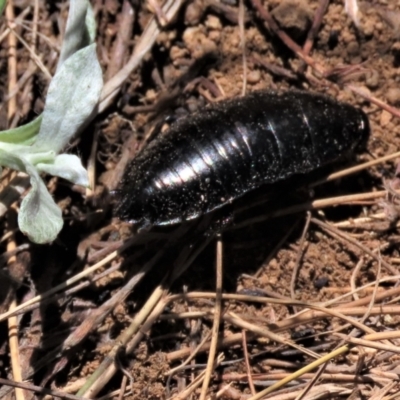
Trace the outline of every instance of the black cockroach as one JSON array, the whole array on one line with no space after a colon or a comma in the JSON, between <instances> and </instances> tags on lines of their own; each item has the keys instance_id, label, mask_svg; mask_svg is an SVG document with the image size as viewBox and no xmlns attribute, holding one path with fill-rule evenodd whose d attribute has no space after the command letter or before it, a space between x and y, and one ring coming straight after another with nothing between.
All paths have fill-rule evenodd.
<instances>
[{"instance_id":1,"label":"black cockroach","mask_svg":"<svg viewBox=\"0 0 400 400\"><path fill-rule=\"evenodd\" d=\"M195 114L177 121L169 131L149 144L129 165L119 188L120 201L115 212L119 217L142 226L166 225L192 219L215 210L263 184L273 183L296 174L304 174L352 153L366 144L369 134L369 123L367 117L362 111L347 104L340 103L326 96L298 91L279 93L259 91L243 97L220 102Z\"/></svg>"}]
</instances>

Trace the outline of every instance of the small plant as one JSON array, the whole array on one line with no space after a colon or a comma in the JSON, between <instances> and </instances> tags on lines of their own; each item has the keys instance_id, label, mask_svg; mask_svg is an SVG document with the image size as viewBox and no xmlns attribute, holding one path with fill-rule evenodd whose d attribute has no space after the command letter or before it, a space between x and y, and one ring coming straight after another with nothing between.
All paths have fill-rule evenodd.
<instances>
[{"instance_id":1,"label":"small plant","mask_svg":"<svg viewBox=\"0 0 400 400\"><path fill-rule=\"evenodd\" d=\"M65 36L56 73L50 84L43 113L34 121L24 126L0 132L0 165L6 167L27 173L30 177L31 189L22 201L18 217L19 228L35 243L47 243L55 240L63 225L62 213L54 201L40 175L44 173L63 178L73 183L87 187L88 183L87 172L76 155L61 153L69 141L93 116L103 85L102 72L96 55L95 32L96 28L92 8L87 0L71 0Z\"/></svg>"}]
</instances>

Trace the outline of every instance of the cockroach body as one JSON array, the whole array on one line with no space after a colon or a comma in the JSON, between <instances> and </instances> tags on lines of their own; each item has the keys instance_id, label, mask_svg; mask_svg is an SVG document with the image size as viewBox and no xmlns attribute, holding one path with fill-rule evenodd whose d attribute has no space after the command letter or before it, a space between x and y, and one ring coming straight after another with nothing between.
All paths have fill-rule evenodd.
<instances>
[{"instance_id":1,"label":"cockroach body","mask_svg":"<svg viewBox=\"0 0 400 400\"><path fill-rule=\"evenodd\" d=\"M142 226L167 225L193 219L221 207L263 184L270 184L297 174L304 174L349 155L365 145L369 135L369 124L367 116L360 110L323 95L297 91L279 93L260 91L242 97L220 102L188 117L178 120L169 131L150 143L129 165L119 188L120 200L116 210L116 216Z\"/></svg>"}]
</instances>

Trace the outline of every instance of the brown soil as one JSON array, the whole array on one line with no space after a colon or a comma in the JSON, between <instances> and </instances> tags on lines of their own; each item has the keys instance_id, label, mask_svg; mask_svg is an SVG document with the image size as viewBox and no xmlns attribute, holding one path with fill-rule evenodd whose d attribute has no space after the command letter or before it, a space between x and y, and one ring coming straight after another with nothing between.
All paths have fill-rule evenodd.
<instances>
[{"instance_id":1,"label":"brown soil","mask_svg":"<svg viewBox=\"0 0 400 400\"><path fill-rule=\"evenodd\" d=\"M186 367L168 376L168 371L185 361L204 338L209 346L215 307L215 241L207 218L177 227L158 228L146 233L136 234L129 225L112 219L113 196L108 193L114 191L126 164L151 137L167 127L166 118L194 112L210 102L241 95L244 90L298 88L327 94L362 108L370 117L372 132L367 152L348 162L334 166L336 170L395 153L400 148L400 30L400 6L394 1L375 0L361 3L358 27L345 11L343 0L331 0L314 37L309 36L322 0L267 0L262 5L276 26L255 10L256 0L245 2L243 15L236 0L195 0L184 3L175 17L160 32L153 47L122 86L119 94L74 143L72 151L96 163L96 187L90 195L53 178L48 185L64 213L65 227L53 245L22 247L1 273L0 313L7 311L14 296L20 304L51 289L121 248L122 241L133 237L133 243L123 253L86 278L44 301L18 319L20 368L24 381L74 395L120 342L112 364L116 370L109 378L102 374L96 397L121 389L129 399L200 398L201 385L189 393L185 392L206 367L208 350L201 350ZM316 359L313 355L327 355L351 337L368 339L367 334L391 332L391 340L370 339L388 348L375 349L358 345L327 363L312 391L321 391L318 398L392 398L399 390L398 355L387 347L398 348L400 334L397 280L381 281L396 274L399 261L398 202L395 195L357 199L350 204L340 205L334 201L330 207L310 210L311 223L305 212L281 211L308 201L359 193L371 193L399 186L397 160L391 160L311 189L292 181L273 187L275 193L256 207L263 193L249 194L234 204L236 226L230 226L223 232L223 293L247 295L240 300L228 299L223 302L220 338L231 341L216 350L225 357L211 377L207 397L224 388L223 399L250 399L253 384L257 393ZM98 53L107 81L127 62L158 5L158 0L135 3L133 18L128 18L129 1L97 0L93 2L98 24ZM66 2L40 2L36 52L53 74L68 10ZM17 92L18 124L26 123L42 110L48 81L38 69ZM362 324L355 328L341 317L310 311L304 319L291 317L307 307L293 300L319 305L373 282L379 282L333 303L334 309ZM149 297L162 281L164 290L151 317L125 343L120 336L143 311ZM8 47L6 37L1 43L0 124L3 129L12 122L7 117ZM295 399L317 375L315 368L265 398ZM0 378L14 379L11 366L7 322L0 322ZM23 15L16 28L21 37L31 41L31 27L33 1L14 0L15 15ZM29 67L29 52L22 44L18 44L16 73L19 79ZM18 231L13 238L2 239L3 252L30 242ZM144 267L149 267L143 280L125 294L120 289ZM15 228L16 212L11 207L2 222L4 236ZM15 393L7 386L0 387L0 398L11 399ZM114 52L118 36L130 31L119 52ZM290 40L306 48L299 51L306 63L293 53ZM306 353L287 344L297 342L310 352ZM0 21L0 37L7 27L5 18ZM33 391L24 390L26 400L34 397ZM232 319L233 313L249 326L245 326ZM280 343L264 331L280 335ZM278 37L280 32L289 35L289 41ZM11 178L3 171L5 184Z\"/></svg>"}]
</instances>

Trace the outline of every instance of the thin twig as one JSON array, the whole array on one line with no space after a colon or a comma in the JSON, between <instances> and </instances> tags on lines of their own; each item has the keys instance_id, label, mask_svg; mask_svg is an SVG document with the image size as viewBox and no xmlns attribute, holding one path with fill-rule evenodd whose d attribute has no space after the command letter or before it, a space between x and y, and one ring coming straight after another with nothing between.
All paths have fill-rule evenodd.
<instances>
[{"instance_id":1,"label":"thin twig","mask_svg":"<svg viewBox=\"0 0 400 400\"><path fill-rule=\"evenodd\" d=\"M135 15L134 10L130 1L128 0L124 0L122 5L122 9L120 13L118 23L119 27L118 31L110 56L110 62L107 67L107 70L103 79L107 82L119 71L123 64L126 53L128 48L129 42L132 32Z\"/></svg>"},{"instance_id":2,"label":"thin twig","mask_svg":"<svg viewBox=\"0 0 400 400\"><path fill-rule=\"evenodd\" d=\"M243 337L242 343L246 368L247 378L248 376L248 381L251 393L254 396L256 393L255 388L252 377L251 370L248 353L247 345L246 330L242 330L242 339Z\"/></svg>"},{"instance_id":3,"label":"thin twig","mask_svg":"<svg viewBox=\"0 0 400 400\"><path fill-rule=\"evenodd\" d=\"M59 391L45 388L27 383L17 382L2 378L0 378L0 384L19 388L28 390L45 395L48 395L56 397L67 400L87 400L83 397L77 396L71 394L63 393Z\"/></svg>"},{"instance_id":4,"label":"thin twig","mask_svg":"<svg viewBox=\"0 0 400 400\"><path fill-rule=\"evenodd\" d=\"M396 152L367 162L336 172L332 173L322 180L314 183L310 186L312 187L344 177L366 169L371 167L377 165L381 164L387 161L393 160L400 157L400 152Z\"/></svg>"},{"instance_id":5,"label":"thin twig","mask_svg":"<svg viewBox=\"0 0 400 400\"><path fill-rule=\"evenodd\" d=\"M8 320L9 338L10 354L12 370L14 381L19 382L23 382L23 376L21 367L21 363L19 347L19 324L17 316L11 316ZM16 214L13 212L8 213L8 227L12 232L16 227ZM10 252L16 249L15 235L12 235L7 244L7 251ZM25 400L25 396L24 392L21 388L15 387L15 396L16 400ZM13 289L12 300L9 309L12 312L16 308L17 304L15 293L15 289ZM14 254L8 261L8 266L12 268L12 265L17 262L17 258ZM11 211L14 211L12 208Z\"/></svg>"},{"instance_id":6,"label":"thin twig","mask_svg":"<svg viewBox=\"0 0 400 400\"><path fill-rule=\"evenodd\" d=\"M340 239L348 242L354 245L370 256L378 262L380 261L380 258L372 251L358 241L331 225L323 222L315 218L311 218L311 222L319 226L325 230L330 235ZM387 270L390 274L396 275L398 271L397 269L385 261L381 260L382 264Z\"/></svg>"},{"instance_id":7,"label":"thin twig","mask_svg":"<svg viewBox=\"0 0 400 400\"><path fill-rule=\"evenodd\" d=\"M358 262L352 272L352 274L350 280L350 286L353 292L354 292L353 296L354 300L359 300L359 297L357 292L356 291L356 278L359 271L364 262L364 258L362 257L361 256Z\"/></svg>"},{"instance_id":8,"label":"thin twig","mask_svg":"<svg viewBox=\"0 0 400 400\"><path fill-rule=\"evenodd\" d=\"M219 236L217 239L217 245L216 272L216 296L214 317L209 355L201 392L200 396L200 400L205 400L212 372L214 371L215 365L215 357L216 353L219 334L219 329L222 311L222 290L223 264L223 247L222 238Z\"/></svg>"},{"instance_id":9,"label":"thin twig","mask_svg":"<svg viewBox=\"0 0 400 400\"><path fill-rule=\"evenodd\" d=\"M145 29L139 41L136 45L133 53L128 63L115 74L104 86L101 96L101 100L99 106L99 112L104 111L111 103L119 91L121 86L130 75L140 64L143 58L153 46L157 38L160 31L159 26L155 17L152 17ZM168 20L171 20L178 11L182 3L182 0L167 0L162 9L164 14Z\"/></svg>"},{"instance_id":10,"label":"thin twig","mask_svg":"<svg viewBox=\"0 0 400 400\"><path fill-rule=\"evenodd\" d=\"M321 365L345 353L349 350L349 346L342 346L342 347L314 361L308 365L296 371L285 378L267 388L256 395L249 398L248 400L259 400L268 394L271 393L277 389L282 387L288 383L300 377L305 373L311 371Z\"/></svg>"},{"instance_id":11,"label":"thin twig","mask_svg":"<svg viewBox=\"0 0 400 400\"><path fill-rule=\"evenodd\" d=\"M246 95L247 85L247 69L246 46L246 41L244 21L245 19L245 11L244 0L239 0L239 6L238 21L240 37L240 44L242 52L242 59L243 77L242 92L242 96Z\"/></svg>"},{"instance_id":12,"label":"thin twig","mask_svg":"<svg viewBox=\"0 0 400 400\"><path fill-rule=\"evenodd\" d=\"M298 272L303 254L304 254L304 245L306 236L309 228L311 218L311 214L309 211L307 214L306 222L303 230L298 249L295 264L293 269L292 274L290 285L290 290L291 298L294 299L296 298L295 293L295 285L298 274Z\"/></svg>"},{"instance_id":13,"label":"thin twig","mask_svg":"<svg viewBox=\"0 0 400 400\"><path fill-rule=\"evenodd\" d=\"M319 5L315 13L312 25L307 35L307 37L303 47L304 54L309 55L312 49L314 42L322 23L323 16L327 10L329 4L329 0L320 0Z\"/></svg>"},{"instance_id":14,"label":"thin twig","mask_svg":"<svg viewBox=\"0 0 400 400\"><path fill-rule=\"evenodd\" d=\"M118 399L116 400L123 400L123 399L126 394L126 388L128 379L127 375L124 374L122 378L122 379L118 396Z\"/></svg>"},{"instance_id":15,"label":"thin twig","mask_svg":"<svg viewBox=\"0 0 400 400\"><path fill-rule=\"evenodd\" d=\"M40 69L43 73L46 79L49 81L53 78L51 74L46 67L39 56L35 53L33 48L23 39L23 37L13 30L13 33L24 46L28 51L30 54L31 58Z\"/></svg>"},{"instance_id":16,"label":"thin twig","mask_svg":"<svg viewBox=\"0 0 400 400\"><path fill-rule=\"evenodd\" d=\"M99 141L99 128L95 126L95 130L92 141L91 150L87 165L87 170L89 182L89 186L86 190L86 199L90 198L95 192L96 188L96 168L97 156L97 152Z\"/></svg>"},{"instance_id":17,"label":"thin twig","mask_svg":"<svg viewBox=\"0 0 400 400\"><path fill-rule=\"evenodd\" d=\"M203 240L193 246L189 245L183 249L180 255L181 263L177 263L171 276L165 277L163 283L156 288L143 307L137 314L129 327L117 338L116 343L108 355L92 375L88 379L84 386L79 390L78 395L86 395L90 398L96 395L113 376L117 370L114 362L114 358L121 346L126 346L125 350L126 354L132 353L145 334L151 327L164 310L166 305L170 302L169 298L163 297L167 292L170 285L191 265L194 260L202 251L212 238L209 237L205 240Z\"/></svg>"},{"instance_id":18,"label":"thin twig","mask_svg":"<svg viewBox=\"0 0 400 400\"><path fill-rule=\"evenodd\" d=\"M97 270L113 260L119 255L119 251L114 251L109 255L99 262L71 278L49 290L42 294L35 297L16 307L13 311L9 311L0 315L0 322L15 314L23 309L39 302L45 299L50 297L56 293L65 289L81 279L88 276Z\"/></svg>"},{"instance_id":19,"label":"thin twig","mask_svg":"<svg viewBox=\"0 0 400 400\"><path fill-rule=\"evenodd\" d=\"M196 356L199 350L203 347L210 337L211 335L211 330L201 341L193 352L190 353L190 355L183 363L167 372L165 375L170 376L171 376L182 369L192 361ZM205 313L200 313L203 314L198 317L205 316ZM162 319L164 318L159 318Z\"/></svg>"},{"instance_id":20,"label":"thin twig","mask_svg":"<svg viewBox=\"0 0 400 400\"><path fill-rule=\"evenodd\" d=\"M233 312L228 312L224 317L224 319L233 325L245 329L283 345L289 346L303 353L308 355L313 358L320 358L316 353L297 344L291 340L285 339L271 330L264 328L252 323L248 322L241 318Z\"/></svg>"},{"instance_id":21,"label":"thin twig","mask_svg":"<svg viewBox=\"0 0 400 400\"><path fill-rule=\"evenodd\" d=\"M17 84L17 49L16 51L17 41L16 36L14 31L13 31L15 15L14 14L14 4L12 0L9 0L6 6L5 14L8 22L8 26L10 30L8 37L8 92L11 93ZM13 118L17 111L17 101L15 97L12 97L8 103L8 112L7 116L9 122Z\"/></svg>"}]
</instances>

